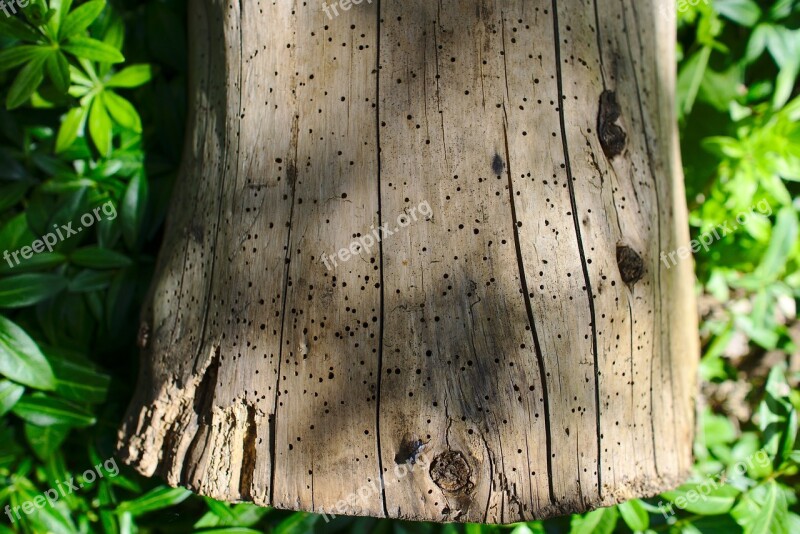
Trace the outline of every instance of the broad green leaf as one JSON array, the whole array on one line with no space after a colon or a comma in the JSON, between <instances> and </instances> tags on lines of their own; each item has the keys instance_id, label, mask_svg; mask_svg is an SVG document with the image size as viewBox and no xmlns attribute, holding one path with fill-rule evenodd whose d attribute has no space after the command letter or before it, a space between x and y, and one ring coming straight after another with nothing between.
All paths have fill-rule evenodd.
<instances>
[{"instance_id":1,"label":"broad green leaf","mask_svg":"<svg viewBox=\"0 0 800 534\"><path fill-rule=\"evenodd\" d=\"M132 88L140 86L150 81L152 74L152 67L148 64L136 64L125 68L111 76L106 85L107 87L122 88Z\"/></svg>"},{"instance_id":2,"label":"broad green leaf","mask_svg":"<svg viewBox=\"0 0 800 534\"><path fill-rule=\"evenodd\" d=\"M124 56L115 48L101 41L91 38L86 37L73 36L65 44L61 45L63 49L79 58L108 63L119 63L124 61Z\"/></svg>"},{"instance_id":3,"label":"broad green leaf","mask_svg":"<svg viewBox=\"0 0 800 534\"><path fill-rule=\"evenodd\" d=\"M77 138L84 124L87 115L85 107L77 107L69 110L65 116L61 124L56 141L55 151L58 153L62 152L69 148Z\"/></svg>"},{"instance_id":4,"label":"broad green leaf","mask_svg":"<svg viewBox=\"0 0 800 534\"><path fill-rule=\"evenodd\" d=\"M35 342L18 326L0 314L0 374L5 376L21 384L42 390L51 390L55 388L55 378L48 362Z\"/></svg>"},{"instance_id":5,"label":"broad green leaf","mask_svg":"<svg viewBox=\"0 0 800 534\"><path fill-rule=\"evenodd\" d=\"M141 120L138 113L135 108L129 101L109 90L105 90L101 95L107 110L113 119L122 126L137 133L141 133L142 129Z\"/></svg>"},{"instance_id":6,"label":"broad green leaf","mask_svg":"<svg viewBox=\"0 0 800 534\"><path fill-rule=\"evenodd\" d=\"M716 477L710 477L701 483L687 483L675 490L663 493L662 496L672 502L679 508L700 515L719 515L728 513L732 508L739 493L737 489L722 482Z\"/></svg>"},{"instance_id":7,"label":"broad green leaf","mask_svg":"<svg viewBox=\"0 0 800 534\"><path fill-rule=\"evenodd\" d=\"M81 5L69 13L61 26L59 33L59 39L69 38L78 33L84 32L100 14L106 5L105 0L92 0Z\"/></svg>"},{"instance_id":8,"label":"broad green leaf","mask_svg":"<svg viewBox=\"0 0 800 534\"><path fill-rule=\"evenodd\" d=\"M784 106L791 96L796 87L796 83L800 69L800 57L797 60L782 67L777 77L776 86L773 97L773 109L779 109Z\"/></svg>"},{"instance_id":9,"label":"broad green leaf","mask_svg":"<svg viewBox=\"0 0 800 534\"><path fill-rule=\"evenodd\" d=\"M642 505L640 501L636 500L631 500L618 505L618 509L621 516L630 529L637 531L645 531L649 526L649 517L647 512Z\"/></svg>"},{"instance_id":10,"label":"broad green leaf","mask_svg":"<svg viewBox=\"0 0 800 534\"><path fill-rule=\"evenodd\" d=\"M20 399L12 410L15 415L30 423L41 426L58 425L64 425L76 427L92 426L96 421L95 417L81 408L62 399L46 396L42 394L24 396Z\"/></svg>"},{"instance_id":11,"label":"broad green leaf","mask_svg":"<svg viewBox=\"0 0 800 534\"><path fill-rule=\"evenodd\" d=\"M748 534L770 534L786 531L780 526L785 517L786 511L785 509L786 505L785 498L779 488L775 481L771 481L766 485L767 491L765 498L757 515L753 517L753 521L747 530Z\"/></svg>"},{"instance_id":12,"label":"broad green leaf","mask_svg":"<svg viewBox=\"0 0 800 534\"><path fill-rule=\"evenodd\" d=\"M76 529L72 522L68 508L60 501L53 506L46 506L36 509L30 514L22 514L29 526L29 532L53 534L79 534L80 531ZM15 484L16 493L12 493L12 507L21 505L25 502L32 502L35 497L41 494L41 490L25 479L16 479Z\"/></svg>"},{"instance_id":13,"label":"broad green leaf","mask_svg":"<svg viewBox=\"0 0 800 534\"><path fill-rule=\"evenodd\" d=\"M0 186L0 211L4 211L9 208L16 205L20 200L24 198L31 185L28 181L17 181L8 184Z\"/></svg>"},{"instance_id":14,"label":"broad green leaf","mask_svg":"<svg viewBox=\"0 0 800 534\"><path fill-rule=\"evenodd\" d=\"M12 69L27 62L40 55L44 56L49 54L49 50L45 47L32 45L19 45L0 51L0 72Z\"/></svg>"},{"instance_id":15,"label":"broad green leaf","mask_svg":"<svg viewBox=\"0 0 800 534\"><path fill-rule=\"evenodd\" d=\"M24 428L26 437L31 448L40 460L46 460L61 444L66 438L70 429L68 426L53 425L47 426L39 426L26 422Z\"/></svg>"},{"instance_id":16,"label":"broad green leaf","mask_svg":"<svg viewBox=\"0 0 800 534\"><path fill-rule=\"evenodd\" d=\"M702 412L702 420L703 436L706 446L709 447L720 444L730 443L734 441L736 437L736 431L730 420L725 416L715 414L708 409Z\"/></svg>"},{"instance_id":17,"label":"broad green leaf","mask_svg":"<svg viewBox=\"0 0 800 534\"><path fill-rule=\"evenodd\" d=\"M46 65L48 76L58 91L62 93L67 93L70 81L70 74L68 62L64 54L59 51L55 51L48 56Z\"/></svg>"},{"instance_id":18,"label":"broad green leaf","mask_svg":"<svg viewBox=\"0 0 800 534\"><path fill-rule=\"evenodd\" d=\"M57 37L59 34L60 28L64 21L67 17L71 8L72 0L49 0L48 4L54 14L48 22L48 29L50 30L50 34Z\"/></svg>"},{"instance_id":19,"label":"broad green leaf","mask_svg":"<svg viewBox=\"0 0 800 534\"><path fill-rule=\"evenodd\" d=\"M94 269L110 269L127 267L131 265L132 261L124 255L115 251L93 246L79 249L73 252L71 256L71 260L74 264Z\"/></svg>"},{"instance_id":20,"label":"broad green leaf","mask_svg":"<svg viewBox=\"0 0 800 534\"><path fill-rule=\"evenodd\" d=\"M108 271L87 270L80 271L69 283L68 290L72 292L76 292L80 293L87 292L100 291L108 288L114 276L114 272Z\"/></svg>"},{"instance_id":21,"label":"broad green leaf","mask_svg":"<svg viewBox=\"0 0 800 534\"><path fill-rule=\"evenodd\" d=\"M93 141L99 152L103 155L107 155L111 152L112 146L112 123L106 109L102 98L96 97L92 101L91 108L89 115L89 131Z\"/></svg>"},{"instance_id":22,"label":"broad green leaf","mask_svg":"<svg viewBox=\"0 0 800 534\"><path fill-rule=\"evenodd\" d=\"M26 273L50 270L66 262L66 256L56 252L44 252L34 255L29 259L25 260L18 256L21 261L18 265L14 262L13 257L10 264L6 261L0 263L0 274L5 275Z\"/></svg>"},{"instance_id":23,"label":"broad green leaf","mask_svg":"<svg viewBox=\"0 0 800 534\"><path fill-rule=\"evenodd\" d=\"M111 380L109 376L102 373L89 366L48 354L52 369L56 378L56 386L55 391L62 397L68 400L91 404L99 404L105 401Z\"/></svg>"},{"instance_id":24,"label":"broad green leaf","mask_svg":"<svg viewBox=\"0 0 800 534\"><path fill-rule=\"evenodd\" d=\"M53 274L21 274L0 279L0 308L18 308L30 306L51 298L65 289L68 281L62 276Z\"/></svg>"},{"instance_id":25,"label":"broad green leaf","mask_svg":"<svg viewBox=\"0 0 800 534\"><path fill-rule=\"evenodd\" d=\"M301 532L311 532L315 523L322 517L319 515L301 512L296 512L277 525L273 531L273 534L293 534Z\"/></svg>"},{"instance_id":26,"label":"broad green leaf","mask_svg":"<svg viewBox=\"0 0 800 534\"><path fill-rule=\"evenodd\" d=\"M143 173L139 172L129 181L120 209L121 226L123 237L128 248L135 249L143 230L148 199L149 192L148 181L146 177Z\"/></svg>"},{"instance_id":27,"label":"broad green leaf","mask_svg":"<svg viewBox=\"0 0 800 534\"><path fill-rule=\"evenodd\" d=\"M764 449L773 457L777 458L776 464L789 457L794 448L795 439L798 429L798 422L797 413L791 401L791 389L785 375L785 368L782 364L771 369L768 377L764 399L758 406L759 426L763 433Z\"/></svg>"},{"instance_id":28,"label":"broad green leaf","mask_svg":"<svg viewBox=\"0 0 800 534\"><path fill-rule=\"evenodd\" d=\"M678 78L679 111L681 116L689 114L693 108L696 97L701 85L706 69L707 69L710 56L712 50L710 46L705 46L688 60L684 64L680 70Z\"/></svg>"},{"instance_id":29,"label":"broad green leaf","mask_svg":"<svg viewBox=\"0 0 800 534\"><path fill-rule=\"evenodd\" d=\"M183 501L191 495L190 491L180 488L171 488L162 486L152 490L146 494L130 501L122 502L117 508L117 513L129 513L135 517L145 513L173 506Z\"/></svg>"},{"instance_id":30,"label":"broad green leaf","mask_svg":"<svg viewBox=\"0 0 800 534\"><path fill-rule=\"evenodd\" d=\"M44 35L38 31L32 26L15 17L5 16L0 16L0 34L22 40L28 42L38 42L44 40Z\"/></svg>"},{"instance_id":31,"label":"broad green leaf","mask_svg":"<svg viewBox=\"0 0 800 534\"><path fill-rule=\"evenodd\" d=\"M44 77L44 66L48 55L38 54L20 70L10 88L6 100L6 105L8 109L13 109L18 107L27 102L42 82Z\"/></svg>"},{"instance_id":32,"label":"broad green leaf","mask_svg":"<svg viewBox=\"0 0 800 534\"><path fill-rule=\"evenodd\" d=\"M236 517L229 504L225 503L204 496L204 501L213 515L215 515L218 521L214 526L221 520L223 525L230 525L235 524Z\"/></svg>"},{"instance_id":33,"label":"broad green leaf","mask_svg":"<svg viewBox=\"0 0 800 534\"><path fill-rule=\"evenodd\" d=\"M777 214L776 220L769 246L755 272L756 276L765 280L772 280L783 271L790 254L796 245L798 237L798 222L797 215L792 207L783 207Z\"/></svg>"},{"instance_id":34,"label":"broad green leaf","mask_svg":"<svg viewBox=\"0 0 800 534\"><path fill-rule=\"evenodd\" d=\"M721 15L741 25L748 27L752 27L757 23L761 16L761 11L757 4L751 0L715 0L712 4L715 10Z\"/></svg>"},{"instance_id":35,"label":"broad green leaf","mask_svg":"<svg viewBox=\"0 0 800 534\"><path fill-rule=\"evenodd\" d=\"M576 515L572 516L571 523L570 534L610 534L614 531L618 521L619 514L617 508L613 507L601 508L588 513L584 516Z\"/></svg>"},{"instance_id":36,"label":"broad green leaf","mask_svg":"<svg viewBox=\"0 0 800 534\"><path fill-rule=\"evenodd\" d=\"M21 397L25 391L25 387L8 380L0 380L0 417L11 410L16 403Z\"/></svg>"}]
</instances>

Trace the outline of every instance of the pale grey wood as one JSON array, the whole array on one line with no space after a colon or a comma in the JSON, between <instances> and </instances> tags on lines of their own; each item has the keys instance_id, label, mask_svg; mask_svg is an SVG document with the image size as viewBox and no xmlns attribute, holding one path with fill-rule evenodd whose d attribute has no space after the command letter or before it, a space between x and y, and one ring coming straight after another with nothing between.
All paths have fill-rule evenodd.
<instances>
[{"instance_id":1,"label":"pale grey wood","mask_svg":"<svg viewBox=\"0 0 800 534\"><path fill-rule=\"evenodd\" d=\"M667 269L658 256L689 242L674 113L674 18L654 0L460 0L364 1L330 19L318 2L197 0L191 4L191 110L184 161L154 282L141 322L142 367L137 393L120 434L120 456L139 471L212 497L295 510L439 521L505 523L577 512L671 489L690 473L698 342L691 262ZM347 261L327 259L383 225L396 233ZM402 214L412 218L406 227L397 224Z\"/></svg>"}]
</instances>

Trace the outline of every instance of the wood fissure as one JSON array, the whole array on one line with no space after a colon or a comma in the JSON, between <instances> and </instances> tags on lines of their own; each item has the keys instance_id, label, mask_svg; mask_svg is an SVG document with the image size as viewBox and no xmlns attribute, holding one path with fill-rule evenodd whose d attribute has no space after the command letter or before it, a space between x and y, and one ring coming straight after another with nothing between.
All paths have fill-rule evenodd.
<instances>
[{"instance_id":1,"label":"wood fissure","mask_svg":"<svg viewBox=\"0 0 800 534\"><path fill-rule=\"evenodd\" d=\"M564 108L565 102L562 74L559 67L556 72L558 111L567 182L570 195L571 211L584 279L591 321L592 339L592 354L594 366L594 389L597 459L597 474L598 498L602 500L603 494L601 457L602 453L600 423L601 415L598 354L596 314L594 304L594 299L585 251L581 234L577 203L574 187L574 180L566 131L565 114ZM558 10L558 0L552 0L552 13L554 29L554 52L556 65L561 65L561 49Z\"/></svg>"}]
</instances>

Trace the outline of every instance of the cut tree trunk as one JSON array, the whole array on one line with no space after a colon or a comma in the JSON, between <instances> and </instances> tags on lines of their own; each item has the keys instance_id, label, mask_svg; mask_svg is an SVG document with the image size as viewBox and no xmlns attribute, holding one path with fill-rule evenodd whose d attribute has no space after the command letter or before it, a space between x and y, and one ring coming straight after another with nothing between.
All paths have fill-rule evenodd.
<instances>
[{"instance_id":1,"label":"cut tree trunk","mask_svg":"<svg viewBox=\"0 0 800 534\"><path fill-rule=\"evenodd\" d=\"M323 9L322 1L199 0L191 3L191 111L183 167L140 334L143 357L137 393L120 434L120 457L141 472L212 497L295 510L424 520L505 523L577 512L661 492L679 484L690 471L698 345L691 258L669 253L688 244L687 220L674 118L674 15L657 0L370 0Z\"/></svg>"}]
</instances>

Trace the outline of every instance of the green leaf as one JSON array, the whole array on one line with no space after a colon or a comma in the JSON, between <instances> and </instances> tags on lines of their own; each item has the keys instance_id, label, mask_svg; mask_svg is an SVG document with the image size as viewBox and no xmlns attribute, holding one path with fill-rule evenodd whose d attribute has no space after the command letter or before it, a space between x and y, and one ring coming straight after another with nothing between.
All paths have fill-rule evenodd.
<instances>
[{"instance_id":1,"label":"green leaf","mask_svg":"<svg viewBox=\"0 0 800 534\"><path fill-rule=\"evenodd\" d=\"M0 51L0 72L9 70L23 64L40 55L46 55L50 52L47 48L34 45L19 45Z\"/></svg>"},{"instance_id":2,"label":"green leaf","mask_svg":"<svg viewBox=\"0 0 800 534\"><path fill-rule=\"evenodd\" d=\"M105 90L101 95L107 110L115 121L126 129L132 130L137 133L141 133L142 129L141 119L135 108L129 101L109 90Z\"/></svg>"},{"instance_id":3,"label":"green leaf","mask_svg":"<svg viewBox=\"0 0 800 534\"><path fill-rule=\"evenodd\" d=\"M783 511L785 516L785 510L780 510L786 506L785 498L779 488L775 481L770 481L766 486L767 492L763 503L758 513L753 519L747 534L771 534L784 531L780 526L782 517L779 512Z\"/></svg>"},{"instance_id":4,"label":"green leaf","mask_svg":"<svg viewBox=\"0 0 800 534\"><path fill-rule=\"evenodd\" d=\"M610 534L614 531L618 521L619 514L616 507L610 507L608 508L601 508L588 513L584 516L576 515L572 516L571 523L570 534Z\"/></svg>"},{"instance_id":5,"label":"green leaf","mask_svg":"<svg viewBox=\"0 0 800 534\"><path fill-rule=\"evenodd\" d=\"M636 500L632 500L618 505L619 512L628 527L635 531L645 531L649 526L649 517L647 512L642 505L640 501Z\"/></svg>"},{"instance_id":6,"label":"green leaf","mask_svg":"<svg viewBox=\"0 0 800 534\"><path fill-rule=\"evenodd\" d=\"M48 76L57 90L61 93L66 94L69 88L70 76L69 66L66 57L59 51L55 51L48 56L46 65Z\"/></svg>"},{"instance_id":7,"label":"green leaf","mask_svg":"<svg viewBox=\"0 0 800 534\"><path fill-rule=\"evenodd\" d=\"M12 259L12 263L4 262L0 262L0 274L8 274L15 273L19 274L29 272L50 270L66 262L66 256L56 252L44 252L34 255L28 260L21 259L18 265Z\"/></svg>"},{"instance_id":8,"label":"green leaf","mask_svg":"<svg viewBox=\"0 0 800 534\"><path fill-rule=\"evenodd\" d=\"M67 282L65 278L59 275L49 274L21 274L0 279L0 308L18 308L30 306L51 298L66 288Z\"/></svg>"},{"instance_id":9,"label":"green leaf","mask_svg":"<svg viewBox=\"0 0 800 534\"><path fill-rule=\"evenodd\" d=\"M48 55L41 54L36 56L22 68L16 77L9 90L6 100L6 105L8 109L13 109L20 106L30 99L30 98L43 81L44 75L44 66Z\"/></svg>"},{"instance_id":10,"label":"green leaf","mask_svg":"<svg viewBox=\"0 0 800 534\"><path fill-rule=\"evenodd\" d=\"M774 280L784 269L789 256L796 244L798 237L798 224L797 215L792 207L787 206L778 211L769 246L754 274L763 280Z\"/></svg>"},{"instance_id":11,"label":"green leaf","mask_svg":"<svg viewBox=\"0 0 800 534\"><path fill-rule=\"evenodd\" d=\"M111 250L93 246L79 249L73 252L71 259L72 263L85 267L96 269L110 269L129 267L133 263L128 257L118 252Z\"/></svg>"},{"instance_id":12,"label":"green leaf","mask_svg":"<svg viewBox=\"0 0 800 534\"><path fill-rule=\"evenodd\" d=\"M17 182L13 182L7 185L0 186L0 211L4 211L10 207L14 206L24 197L32 185L26 181L19 181Z\"/></svg>"},{"instance_id":13,"label":"green leaf","mask_svg":"<svg viewBox=\"0 0 800 534\"><path fill-rule=\"evenodd\" d=\"M20 18L3 16L0 19L0 34L28 42L38 42L44 39L43 34L35 30L34 27L24 22Z\"/></svg>"},{"instance_id":14,"label":"green leaf","mask_svg":"<svg viewBox=\"0 0 800 534\"><path fill-rule=\"evenodd\" d=\"M687 115L691 112L709 62L710 55L712 50L710 46L705 46L684 63L680 70L678 77L678 91L679 105L678 109L681 116Z\"/></svg>"},{"instance_id":15,"label":"green leaf","mask_svg":"<svg viewBox=\"0 0 800 534\"><path fill-rule=\"evenodd\" d=\"M757 4L751 0L714 0L713 5L714 9L721 15L741 25L748 27L752 27L757 23L761 16L761 11Z\"/></svg>"},{"instance_id":16,"label":"green leaf","mask_svg":"<svg viewBox=\"0 0 800 534\"><path fill-rule=\"evenodd\" d=\"M663 497L676 504L678 508L700 515L720 515L728 513L732 508L739 493L738 489L720 482L715 478L710 478L701 483L687 483L675 490L663 493Z\"/></svg>"},{"instance_id":17,"label":"green leaf","mask_svg":"<svg viewBox=\"0 0 800 534\"><path fill-rule=\"evenodd\" d=\"M42 390L51 390L55 388L55 378L49 364L35 342L19 327L8 319L0 315L0 374L5 376L21 384Z\"/></svg>"},{"instance_id":18,"label":"green leaf","mask_svg":"<svg viewBox=\"0 0 800 534\"><path fill-rule=\"evenodd\" d=\"M777 464L789 457L794 449L794 444L798 429L797 413L791 401L791 388L786 378L784 365L777 365L770 370L765 389L765 396L758 408L758 414L759 426L763 433L764 448L772 457L777 458Z\"/></svg>"},{"instance_id":19,"label":"green leaf","mask_svg":"<svg viewBox=\"0 0 800 534\"><path fill-rule=\"evenodd\" d=\"M57 37L61 26L68 15L72 4L72 0L49 0L48 4L52 11L53 15L48 22L47 26L49 30L50 35Z\"/></svg>"},{"instance_id":20,"label":"green leaf","mask_svg":"<svg viewBox=\"0 0 800 534\"><path fill-rule=\"evenodd\" d=\"M10 410L11 410L16 403L21 397L25 391L25 387L8 380L0 380L0 416L5 415Z\"/></svg>"},{"instance_id":21,"label":"green leaf","mask_svg":"<svg viewBox=\"0 0 800 534\"><path fill-rule=\"evenodd\" d=\"M17 416L30 423L41 426L64 425L75 427L84 427L93 425L96 421L95 417L78 406L64 400L39 394L23 396L16 404L12 411Z\"/></svg>"},{"instance_id":22,"label":"green leaf","mask_svg":"<svg viewBox=\"0 0 800 534\"><path fill-rule=\"evenodd\" d=\"M114 276L114 272L108 271L82 270L69 282L68 290L71 292L81 293L86 292L100 291L108 288Z\"/></svg>"},{"instance_id":23,"label":"green leaf","mask_svg":"<svg viewBox=\"0 0 800 534\"><path fill-rule=\"evenodd\" d=\"M121 227L124 240L129 249L135 249L144 229L144 224L149 192L148 181L145 175L141 172L136 174L129 182L124 196L120 208Z\"/></svg>"},{"instance_id":24,"label":"green leaf","mask_svg":"<svg viewBox=\"0 0 800 534\"><path fill-rule=\"evenodd\" d=\"M313 531L313 527L320 518L320 515L301 512L296 512L277 525L273 531L273 534L292 534L300 532L309 532Z\"/></svg>"},{"instance_id":25,"label":"green leaf","mask_svg":"<svg viewBox=\"0 0 800 534\"><path fill-rule=\"evenodd\" d=\"M55 425L45 426L39 426L26 422L24 428L26 437L30 446L36 455L41 460L46 460L63 442L66 438L70 430L68 426Z\"/></svg>"},{"instance_id":26,"label":"green leaf","mask_svg":"<svg viewBox=\"0 0 800 534\"><path fill-rule=\"evenodd\" d=\"M129 513L135 517L143 514L149 512L173 506L183 501L191 495L190 491L180 488L170 488L165 486L161 486L134 500L123 502L117 507L117 513Z\"/></svg>"},{"instance_id":27,"label":"green leaf","mask_svg":"<svg viewBox=\"0 0 800 534\"><path fill-rule=\"evenodd\" d=\"M68 400L91 404L99 404L105 402L111 379L110 376L101 373L90 366L71 361L48 354L50 363L56 378L56 386L55 391L62 397Z\"/></svg>"},{"instance_id":28,"label":"green leaf","mask_svg":"<svg viewBox=\"0 0 800 534\"><path fill-rule=\"evenodd\" d=\"M91 38L85 37L73 36L61 48L74 55L79 58L108 63L119 63L124 61L124 56L115 48L101 41Z\"/></svg>"},{"instance_id":29,"label":"green leaf","mask_svg":"<svg viewBox=\"0 0 800 534\"><path fill-rule=\"evenodd\" d=\"M76 34L85 31L97 18L105 7L105 0L93 0L83 4L70 12L62 24L58 35L60 40L71 37Z\"/></svg>"},{"instance_id":30,"label":"green leaf","mask_svg":"<svg viewBox=\"0 0 800 534\"><path fill-rule=\"evenodd\" d=\"M92 100L91 109L89 113L89 132L99 152L103 155L107 155L111 152L112 146L112 123L106 109L102 98L96 97Z\"/></svg>"},{"instance_id":31,"label":"green leaf","mask_svg":"<svg viewBox=\"0 0 800 534\"><path fill-rule=\"evenodd\" d=\"M87 114L87 108L83 107L71 108L64 117L60 127L56 141L55 149L56 153L62 152L69 148L77 138L82 127L83 127Z\"/></svg>"},{"instance_id":32,"label":"green leaf","mask_svg":"<svg viewBox=\"0 0 800 534\"><path fill-rule=\"evenodd\" d=\"M152 67L148 64L136 64L127 67L111 76L106 85L107 87L122 88L132 88L140 86L150 81L152 74Z\"/></svg>"}]
</instances>

